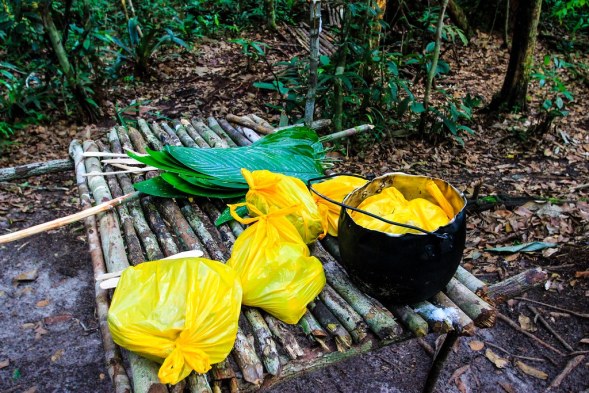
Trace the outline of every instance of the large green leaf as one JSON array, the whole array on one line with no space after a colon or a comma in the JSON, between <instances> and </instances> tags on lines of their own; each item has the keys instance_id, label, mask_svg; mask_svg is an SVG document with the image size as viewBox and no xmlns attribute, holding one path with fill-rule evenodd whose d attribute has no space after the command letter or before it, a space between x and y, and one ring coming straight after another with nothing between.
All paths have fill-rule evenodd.
<instances>
[{"instance_id":1,"label":"large green leaf","mask_svg":"<svg viewBox=\"0 0 589 393\"><path fill-rule=\"evenodd\" d=\"M160 177L156 177L151 179L147 180L134 184L135 189L146 194L159 197L170 198L185 198L190 197L190 195L177 190L164 180Z\"/></svg>"},{"instance_id":2,"label":"large green leaf","mask_svg":"<svg viewBox=\"0 0 589 393\"><path fill-rule=\"evenodd\" d=\"M175 189L183 193L196 196L215 198L229 199L243 196L247 191L242 189L240 190L228 189L222 190L196 186L179 177L179 175L172 173L163 173L159 176Z\"/></svg>"}]
</instances>

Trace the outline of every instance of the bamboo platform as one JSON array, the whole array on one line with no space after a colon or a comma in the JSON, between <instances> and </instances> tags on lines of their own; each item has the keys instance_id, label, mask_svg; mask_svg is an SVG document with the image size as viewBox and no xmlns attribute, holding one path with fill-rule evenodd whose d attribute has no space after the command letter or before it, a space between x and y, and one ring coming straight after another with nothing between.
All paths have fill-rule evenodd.
<instances>
[{"instance_id":1,"label":"bamboo platform","mask_svg":"<svg viewBox=\"0 0 589 393\"><path fill-rule=\"evenodd\" d=\"M297 325L287 325L257 309L243 307L235 346L228 359L217 365L206 375L193 374L178 386L171 387L160 384L157 377L159 365L122 350L113 343L106 322L109 293L96 285L96 299L108 370L117 392L211 392L215 391L248 392L271 386L306 371L322 367L387 345L432 333L454 332L459 335L472 335L477 328L488 328L494 326L496 314L486 285L461 267L446 289L427 302L388 309L356 288L338 263L337 239L329 238L311 247L312 253L323 262L327 279L326 287ZM87 218L85 222L95 276L191 249L201 249L208 258L225 261L229 258L232 244L244 228L236 222L216 227L213 223L225 207L221 201L204 199L176 200L142 196L112 210ZM160 149L166 144L204 148L246 145L260 138L259 132L272 132L272 126L257 116L242 118L227 115L227 119L196 119L154 123L139 120L138 129L118 127L112 129L104 140L90 141L72 141L69 152L74 160L82 207L86 209L96 204L134 192L133 183L151 177L155 173L87 176L87 173L111 172L114 168L102 165L97 157L83 157L83 152L123 152L126 148L142 153L147 148ZM492 293L498 296L511 297L527 289L520 281ZM446 317L436 319L434 310L445 310Z\"/></svg>"}]
</instances>

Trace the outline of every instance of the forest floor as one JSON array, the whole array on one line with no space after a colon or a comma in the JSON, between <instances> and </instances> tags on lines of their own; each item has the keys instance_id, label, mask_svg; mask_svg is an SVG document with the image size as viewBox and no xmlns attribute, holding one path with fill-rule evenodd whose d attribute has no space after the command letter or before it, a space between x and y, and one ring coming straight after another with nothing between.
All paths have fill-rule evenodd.
<instances>
[{"instance_id":1,"label":"forest floor","mask_svg":"<svg viewBox=\"0 0 589 393\"><path fill-rule=\"evenodd\" d=\"M542 391L579 392L589 389L589 209L589 109L582 93L588 87L572 80L569 87L576 99L570 107L570 114L544 134L522 137L534 121L534 116L475 114L474 135L466 137L464 148L450 139L435 145L412 139L396 139L380 136L357 138L336 145L341 160L335 170L378 175L394 170L443 178L470 196L501 196L502 201L488 197L467 219L467 244L462 265L486 282L497 282L532 267L541 267L549 273L549 282L528 292L525 297L545 305L514 299L500 306L500 312L543 342L537 341L499 320L495 329L479 330L474 337L461 339L450 355L438 383L438 392L499 392ZM0 392L105 392L113 390L103 364L104 358L94 310L94 284L83 225L79 223L0 247ZM190 57L173 51L158 59L157 72L150 78L128 86L117 86L108 91L104 109L106 117L114 118L115 103L120 108L135 102L142 117L158 112L170 118L253 113L277 123L264 104L276 98L251 87L253 81L269 79L270 75L261 63L248 68L239 46L226 41L204 40ZM365 392L419 392L431 360L415 340L376 351L301 377L272 389L277 392ZM11 232L73 213L80 209L73 172L34 177L0 184L0 234ZM499 89L509 57L496 38L481 33L449 59L453 70L441 83L458 94L480 95L486 105ZM61 122L31 127L15 136L0 158L0 168L66 157L70 140L100 136L115 122L106 120L102 124L78 126ZM531 253L494 253L489 249L534 241L554 243L553 247ZM279 35L252 36L276 49L272 55L284 59L293 53L294 47ZM553 334L538 320L536 310L553 329ZM549 51L540 44L538 58ZM435 337L426 337L431 345Z\"/></svg>"}]
</instances>

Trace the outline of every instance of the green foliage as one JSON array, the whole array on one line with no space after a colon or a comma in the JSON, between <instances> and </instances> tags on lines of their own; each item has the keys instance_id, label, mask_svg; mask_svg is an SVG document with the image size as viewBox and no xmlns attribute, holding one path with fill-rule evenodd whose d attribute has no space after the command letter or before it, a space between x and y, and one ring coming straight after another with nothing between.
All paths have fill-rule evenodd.
<instances>
[{"instance_id":1,"label":"green foliage","mask_svg":"<svg viewBox=\"0 0 589 393\"><path fill-rule=\"evenodd\" d=\"M562 80L560 76L561 71L572 66L571 64L566 62L558 57L546 55L543 61L540 65L536 65L531 75L531 79L537 82L542 94L543 99L540 110L549 118L565 117L568 113L566 107L567 103L572 102L574 98L572 94Z\"/></svg>"},{"instance_id":2,"label":"green foliage","mask_svg":"<svg viewBox=\"0 0 589 393\"><path fill-rule=\"evenodd\" d=\"M189 47L186 42L177 36L168 28L164 29L163 35L159 35L162 31L157 27L146 25L140 28L137 18L130 18L127 24L127 35L125 39L121 39L110 34L106 33L98 37L118 50L107 48L108 51L115 54L115 59L112 65L108 69L109 74L114 77L118 76L121 69L126 63L133 68L133 74L137 76L143 76L149 71L154 55L162 45L169 44L173 44L189 50Z\"/></svg>"}]
</instances>

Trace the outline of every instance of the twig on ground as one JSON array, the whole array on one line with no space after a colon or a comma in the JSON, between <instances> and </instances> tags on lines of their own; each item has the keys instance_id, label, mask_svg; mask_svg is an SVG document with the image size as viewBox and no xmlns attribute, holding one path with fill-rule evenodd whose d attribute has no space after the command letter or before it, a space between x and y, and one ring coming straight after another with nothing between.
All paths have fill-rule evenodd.
<instances>
[{"instance_id":1,"label":"twig on ground","mask_svg":"<svg viewBox=\"0 0 589 393\"><path fill-rule=\"evenodd\" d=\"M586 355L579 355L574 358L570 360L562 371L553 381L550 385L548 389L549 391L553 388L558 388L564 379L583 361Z\"/></svg>"},{"instance_id":2,"label":"twig on ground","mask_svg":"<svg viewBox=\"0 0 589 393\"><path fill-rule=\"evenodd\" d=\"M545 362L546 360L542 358L531 357L516 355L511 353L507 350L497 345L490 342L485 342L485 345L496 349L510 356L511 357L520 359L525 360L532 361Z\"/></svg>"},{"instance_id":3,"label":"twig on ground","mask_svg":"<svg viewBox=\"0 0 589 393\"><path fill-rule=\"evenodd\" d=\"M528 309L534 313L535 317L534 319L539 321L568 351L572 352L574 349L563 339L561 335L556 332L552 327L543 317L540 312L535 306L527 305Z\"/></svg>"},{"instance_id":4,"label":"twig on ground","mask_svg":"<svg viewBox=\"0 0 589 393\"><path fill-rule=\"evenodd\" d=\"M533 303L550 308L552 308L560 311L565 312L570 314L581 318L585 318L589 319L589 314L585 314L573 311L556 306L538 301L526 298L520 297L515 297L512 299L515 299L528 302Z\"/></svg>"},{"instance_id":5,"label":"twig on ground","mask_svg":"<svg viewBox=\"0 0 589 393\"><path fill-rule=\"evenodd\" d=\"M515 330L531 338L546 348L556 353L561 356L566 356L564 353L542 340L536 336L526 331L521 328L514 322L510 319L504 315L498 312L496 317L507 324Z\"/></svg>"}]
</instances>

